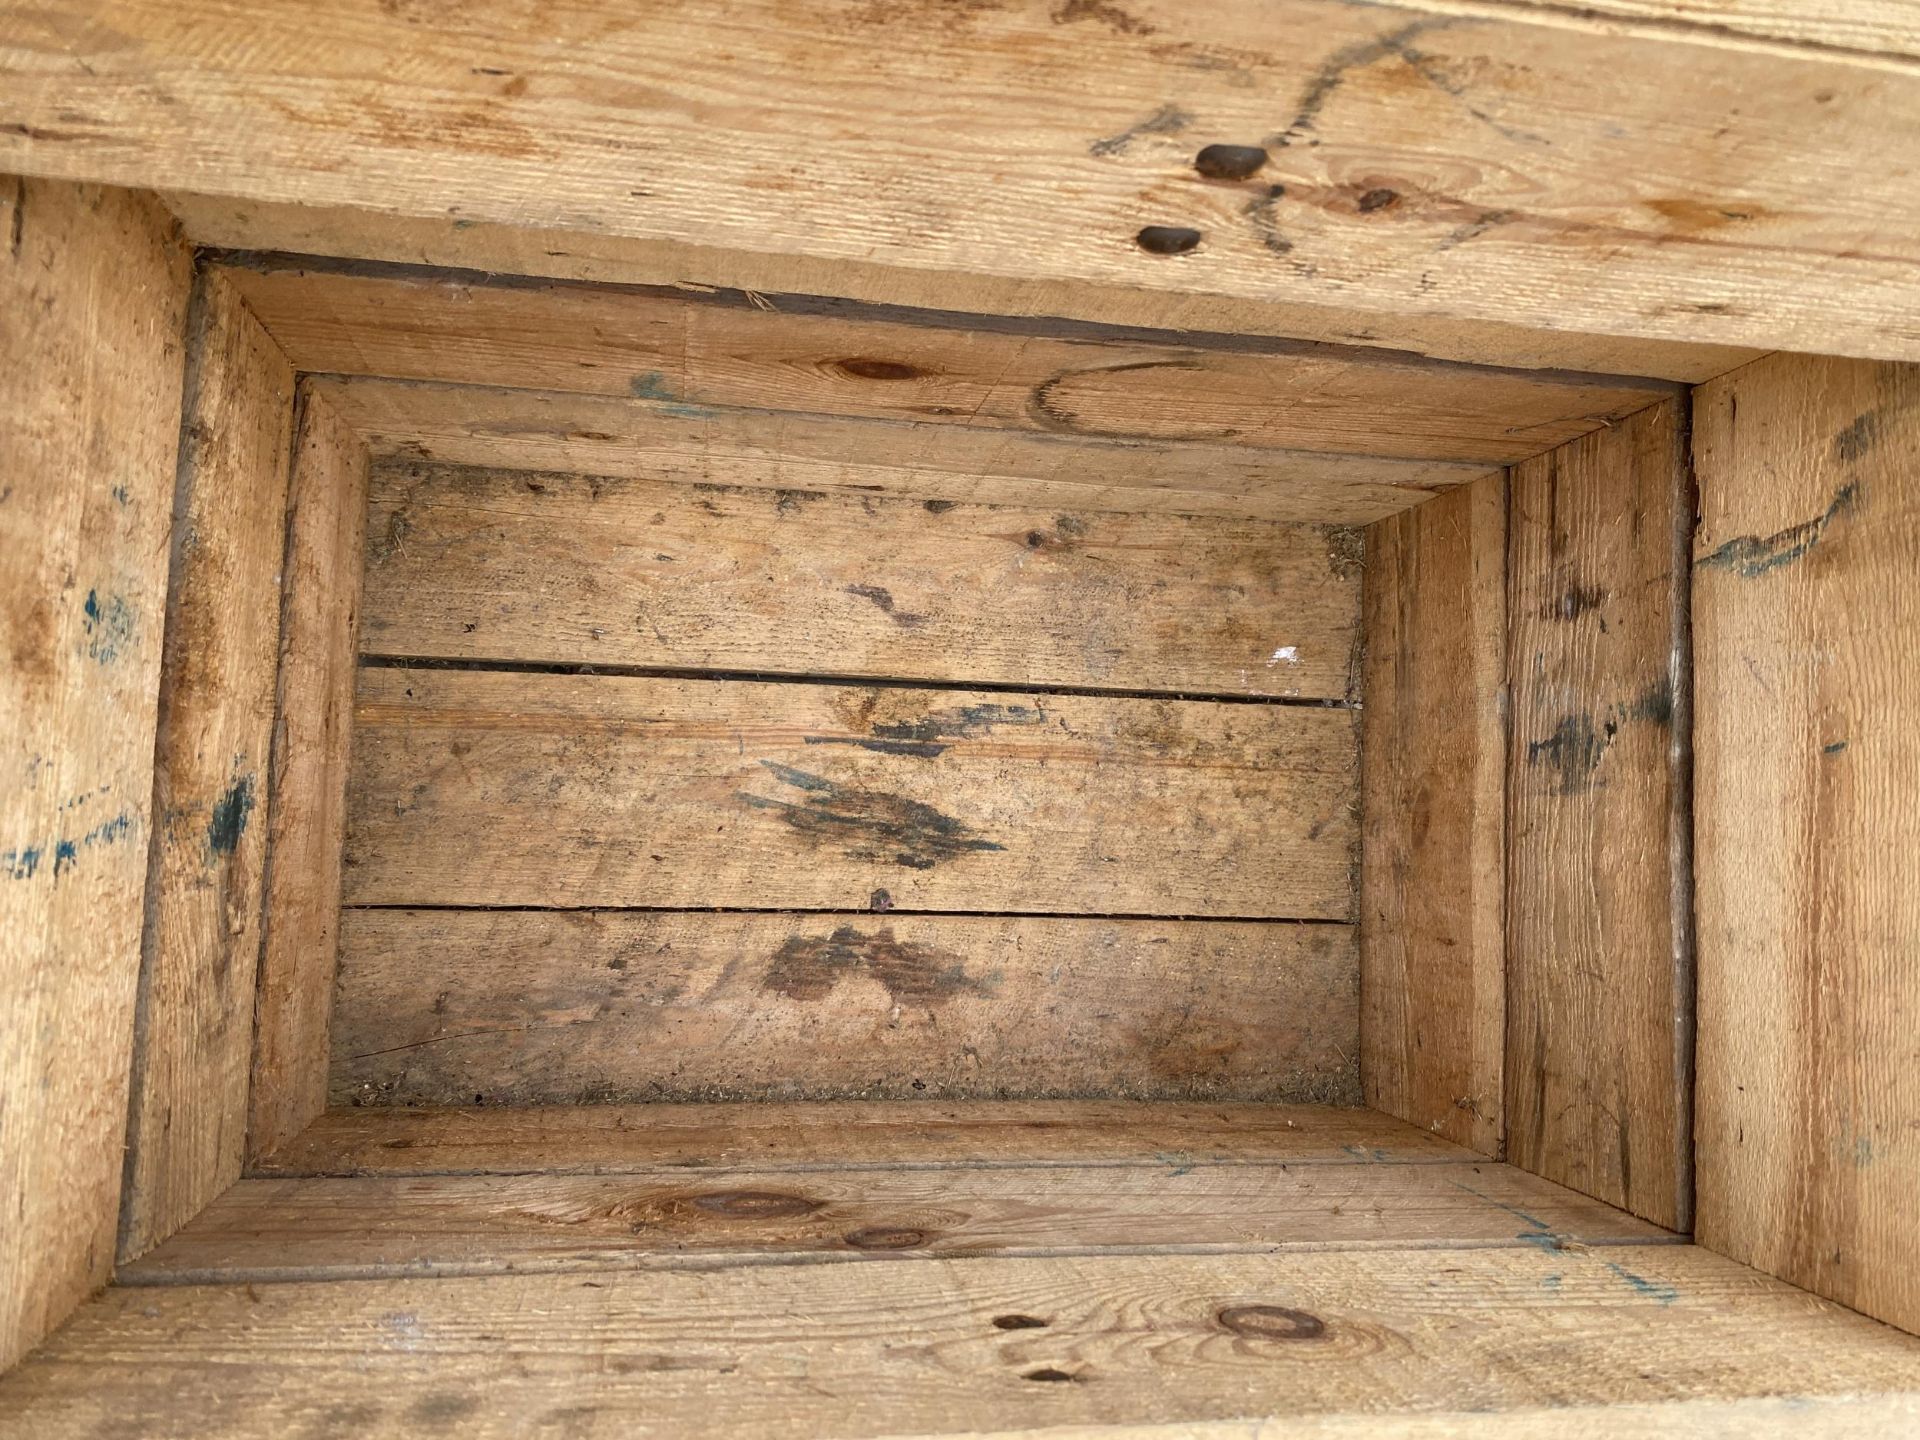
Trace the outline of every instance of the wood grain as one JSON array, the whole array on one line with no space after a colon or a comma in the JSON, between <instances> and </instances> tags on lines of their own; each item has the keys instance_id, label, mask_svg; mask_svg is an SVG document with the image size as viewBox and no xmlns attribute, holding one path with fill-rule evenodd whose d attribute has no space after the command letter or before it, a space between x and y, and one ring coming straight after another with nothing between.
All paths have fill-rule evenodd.
<instances>
[{"instance_id":1,"label":"wood grain","mask_svg":"<svg viewBox=\"0 0 1920 1440\"><path fill-rule=\"evenodd\" d=\"M1538 22L1639 33L1719 46L1764 45L1803 47L1853 61L1905 72L1920 55L1920 6L1913 0L1582 0L1576 5L1563 0L1429 0L1427 8L1469 14L1512 14L1517 11Z\"/></svg>"},{"instance_id":2,"label":"wood grain","mask_svg":"<svg viewBox=\"0 0 1920 1440\"><path fill-rule=\"evenodd\" d=\"M1101 688L1344 700L1351 696L1359 612L1359 539L1350 529L1191 517L1126 516L746 487L693 487L602 477L383 463L373 478L362 648L377 655Z\"/></svg>"},{"instance_id":3,"label":"wood grain","mask_svg":"<svg viewBox=\"0 0 1920 1440\"><path fill-rule=\"evenodd\" d=\"M1113 1101L928 1101L837 1103L718 1103L431 1109L349 1108L328 1110L290 1145L258 1162L254 1173L271 1177L514 1173L611 1174L670 1167L806 1171L857 1168L1264 1163L1289 1165L1439 1163L1475 1158L1463 1148L1374 1111L1359 1108L1229 1103L1201 1105Z\"/></svg>"},{"instance_id":4,"label":"wood grain","mask_svg":"<svg viewBox=\"0 0 1920 1440\"><path fill-rule=\"evenodd\" d=\"M294 382L292 370L235 292L216 277L203 277L195 292L159 705L154 784L154 813L120 1240L120 1259L135 1258L183 1223L239 1176L245 1150L267 832L266 827Z\"/></svg>"},{"instance_id":5,"label":"wood grain","mask_svg":"<svg viewBox=\"0 0 1920 1440\"><path fill-rule=\"evenodd\" d=\"M373 454L410 460L578 473L656 481L824 490L1085 511L1188 513L1336 524L1362 524L1489 473L1483 466L1239 448L1193 442L1117 442L960 427L900 426L867 420L745 411L711 412L648 401L538 391L321 377L310 382L364 438Z\"/></svg>"},{"instance_id":6,"label":"wood grain","mask_svg":"<svg viewBox=\"0 0 1920 1440\"><path fill-rule=\"evenodd\" d=\"M241 1181L168 1242L119 1276L122 1284L265 1282L779 1263L801 1260L1140 1252L1239 1253L1384 1247L1640 1245L1679 1237L1509 1166L1458 1163L1425 1165L1198 1166L1172 1159L1141 1168L1070 1167L787 1173L662 1171L616 1177L502 1176Z\"/></svg>"},{"instance_id":7,"label":"wood grain","mask_svg":"<svg viewBox=\"0 0 1920 1440\"><path fill-rule=\"evenodd\" d=\"M1497 476L1373 525L1366 534L1363 808L1360 914L1362 1078L1368 1105L1495 1156L1504 1142L1502 1078L1506 1019L1505 887L1507 483Z\"/></svg>"},{"instance_id":8,"label":"wood grain","mask_svg":"<svg viewBox=\"0 0 1920 1440\"><path fill-rule=\"evenodd\" d=\"M363 0L317 12L263 0L117 0L65 30L30 28L1 51L0 166L257 200L643 238L709 250L791 255L925 273L1273 299L1678 339L1910 358L1920 354L1920 321L1908 299L1920 243L1920 201L1898 163L1920 129L1920 79L1845 59L1688 43L1495 19L1384 9L1355 0L1247 0L1198 8L1171 0L1128 0L1113 11L1039 0L971 10L709 0L641 13L595 1L499 0L462 6L459 26L429 26L411 5ZM1266 147L1269 163L1245 180L1204 179L1197 152L1215 143ZM1135 238L1151 225L1198 232L1187 253L1150 253Z\"/></svg>"},{"instance_id":9,"label":"wood grain","mask_svg":"<svg viewBox=\"0 0 1920 1440\"><path fill-rule=\"evenodd\" d=\"M1694 543L1700 710L1697 832L1700 969L1700 1232L1703 1243L1911 1331L1920 1331L1920 1282L1911 1260L1920 1221L1920 985L1912 948L1920 917L1911 861L1920 838L1913 798L1920 757L1912 720L1920 692L1912 642L1920 622L1912 585L1920 527L1920 375L1910 368L1779 356L1700 391L1696 422L1703 515Z\"/></svg>"},{"instance_id":10,"label":"wood grain","mask_svg":"<svg viewBox=\"0 0 1920 1440\"><path fill-rule=\"evenodd\" d=\"M501 284L482 276L389 268L370 273L309 268L222 268L300 370L643 398L669 409L725 407L912 422L936 434L960 426L1119 441L1194 441L1221 446L1486 463L1520 460L1672 394L1667 382L1445 363L1333 344L1012 320L996 323L961 314L786 299L757 306L742 296L519 279Z\"/></svg>"},{"instance_id":11,"label":"wood grain","mask_svg":"<svg viewBox=\"0 0 1920 1440\"><path fill-rule=\"evenodd\" d=\"M1514 470L1512 488L1509 648L1514 730L1509 760L1507 1115L1509 1158L1519 1165L1672 1228L1687 1229L1691 1207L1691 955L1684 891L1689 746L1684 537L1693 514L1684 418L1678 406L1665 404Z\"/></svg>"},{"instance_id":12,"label":"wood grain","mask_svg":"<svg viewBox=\"0 0 1920 1440\"><path fill-rule=\"evenodd\" d=\"M880 259L745 251L576 229L492 223L461 215L380 213L356 206L298 205L169 190L162 197L196 242L242 263L307 263L325 257L506 275L665 287L787 309L839 296L863 304L992 316L1240 336L1278 337L1473 364L1700 382L1759 358L1764 349L1540 327L1447 314L1381 313L1325 293L1306 303L1272 294L1226 295L1192 289L1144 289L1126 283L974 272L909 270ZM1422 10L1437 11L1443 0L1429 0Z\"/></svg>"},{"instance_id":13,"label":"wood grain","mask_svg":"<svg viewBox=\"0 0 1920 1440\"><path fill-rule=\"evenodd\" d=\"M119 191L0 178L0 295L0 552L0 865L0 1244L0 1371L10 1366L108 1278L113 1261L152 795L154 700L160 665L190 257L152 200Z\"/></svg>"},{"instance_id":14,"label":"wood grain","mask_svg":"<svg viewBox=\"0 0 1920 1440\"><path fill-rule=\"evenodd\" d=\"M1910 1392L1920 1385L1920 1343L1690 1245L1559 1250L1526 1246L1502 1249L940 1260L893 1264L751 1266L698 1273L545 1274L313 1284L141 1287L111 1291L0 1388L0 1400L33 1435L95 1434L115 1417L134 1415L155 1436L286 1433L327 1423L367 1431L442 1428L481 1437L566 1425L585 1435L871 1436L1021 1430L1121 1421L1134 1426L1262 1417L1299 1417L1520 1409Z\"/></svg>"},{"instance_id":15,"label":"wood grain","mask_svg":"<svg viewBox=\"0 0 1920 1440\"><path fill-rule=\"evenodd\" d=\"M286 1143L325 1108L329 1013L336 948L359 605L366 524L367 450L324 401L302 388L292 462L282 592L278 692L265 883L265 914L251 1080L248 1152L251 1156Z\"/></svg>"},{"instance_id":16,"label":"wood grain","mask_svg":"<svg viewBox=\"0 0 1920 1440\"><path fill-rule=\"evenodd\" d=\"M337 1104L530 1105L680 1100L1099 1096L1357 1103L1357 966L1350 927L971 917L668 914L604 912L348 911L333 1016L333 1098Z\"/></svg>"},{"instance_id":17,"label":"wood grain","mask_svg":"<svg viewBox=\"0 0 1920 1440\"><path fill-rule=\"evenodd\" d=\"M880 889L901 909L1347 920L1350 916L1356 733L1351 713L1318 707L1032 694L383 668L361 672L349 797L345 898L352 905L867 909Z\"/></svg>"}]
</instances>

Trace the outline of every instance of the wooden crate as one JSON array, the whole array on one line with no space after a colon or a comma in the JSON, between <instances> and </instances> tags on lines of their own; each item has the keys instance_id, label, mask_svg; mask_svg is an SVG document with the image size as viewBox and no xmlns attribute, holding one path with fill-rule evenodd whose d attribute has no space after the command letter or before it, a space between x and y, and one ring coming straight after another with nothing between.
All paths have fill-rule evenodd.
<instances>
[{"instance_id":1,"label":"wooden crate","mask_svg":"<svg viewBox=\"0 0 1920 1440\"><path fill-rule=\"evenodd\" d=\"M1916 572L1920 570L1920 18L1905 0L1824 3L1262 0L677 6L58 0L0 12L0 601L0 1435L1601 1436L1920 1434L1920 842Z\"/></svg>"}]
</instances>

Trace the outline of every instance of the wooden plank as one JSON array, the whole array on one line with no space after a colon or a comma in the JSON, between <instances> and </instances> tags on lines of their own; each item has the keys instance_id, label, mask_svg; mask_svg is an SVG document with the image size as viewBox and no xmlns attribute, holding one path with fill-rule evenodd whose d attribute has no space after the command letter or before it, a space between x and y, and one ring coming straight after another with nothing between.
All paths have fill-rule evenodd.
<instances>
[{"instance_id":1,"label":"wooden plank","mask_svg":"<svg viewBox=\"0 0 1920 1440\"><path fill-rule=\"evenodd\" d=\"M1357 965L1350 927L977 917L377 910L346 913L333 1021L332 1099L343 1104L515 1105L700 1100L1099 1096L1358 1103Z\"/></svg>"},{"instance_id":2,"label":"wooden plank","mask_svg":"<svg viewBox=\"0 0 1920 1440\"><path fill-rule=\"evenodd\" d=\"M265 857L267 808L294 379L287 362L235 293L216 277L204 277L195 289L156 742L154 812L121 1222L120 1259L136 1257L182 1224L239 1176L245 1146Z\"/></svg>"},{"instance_id":3,"label":"wooden plank","mask_svg":"<svg viewBox=\"0 0 1920 1440\"><path fill-rule=\"evenodd\" d=\"M1801 47L1902 72L1920 55L1920 6L1913 0L1582 0L1576 5L1563 0L1430 0L1423 8L1470 15L1494 14L1503 18L1518 11L1534 22L1690 41L1704 45Z\"/></svg>"},{"instance_id":4,"label":"wooden plank","mask_svg":"<svg viewBox=\"0 0 1920 1440\"><path fill-rule=\"evenodd\" d=\"M160 665L190 259L157 204L129 193L0 178L0 326L0 586L0 905L0 1273L0 1371L8 1368L108 1277L113 1260L152 788L154 702Z\"/></svg>"},{"instance_id":5,"label":"wooden plank","mask_svg":"<svg viewBox=\"0 0 1920 1440\"><path fill-rule=\"evenodd\" d=\"M901 909L1347 920L1351 907L1356 733L1351 713L1319 707L1078 696L379 668L361 672L349 797L345 898L349 905L868 909L877 890Z\"/></svg>"},{"instance_id":6,"label":"wooden plank","mask_svg":"<svg viewBox=\"0 0 1920 1440\"><path fill-rule=\"evenodd\" d=\"M1206 514L1338 524L1363 524L1490 473L1482 466L1238 448L1198 443L1106 442L960 427L900 426L865 420L744 411L708 412L667 403L536 391L323 377L310 382L366 440L375 456L664 481L905 495L924 500L1012 504L1076 510Z\"/></svg>"},{"instance_id":7,"label":"wooden plank","mask_svg":"<svg viewBox=\"0 0 1920 1440\"><path fill-rule=\"evenodd\" d=\"M363 649L372 655L804 674L1343 700L1351 697L1359 612L1359 538L1351 529L1189 517L1125 516L747 487L688 486L611 478L408 464L381 464L372 485Z\"/></svg>"},{"instance_id":8,"label":"wooden plank","mask_svg":"<svg viewBox=\"0 0 1920 1440\"><path fill-rule=\"evenodd\" d=\"M228 1283L599 1270L914 1257L1140 1253L1243 1253L1383 1247L1638 1245L1680 1238L1512 1167L1461 1163L1394 1166L1357 1162L1346 1165L1078 1167L783 1173L662 1171L617 1177L437 1177L241 1181L168 1242L117 1277L122 1284Z\"/></svg>"},{"instance_id":9,"label":"wooden plank","mask_svg":"<svg viewBox=\"0 0 1920 1440\"><path fill-rule=\"evenodd\" d=\"M1508 488L1503 475L1476 483L1368 529L1364 622L1363 802L1360 914L1362 1080L1368 1105L1494 1156L1504 1144L1502 1075L1505 1033L1506 547Z\"/></svg>"},{"instance_id":10,"label":"wooden plank","mask_svg":"<svg viewBox=\"0 0 1920 1440\"><path fill-rule=\"evenodd\" d=\"M1523 459L1672 394L1670 382L1440 362L1343 345L1035 321L786 298L756 306L743 296L488 277L413 268L257 268L222 267L300 370L636 397L673 407L727 407L886 419L946 427L990 428L1121 441L1194 441L1223 446L1489 463Z\"/></svg>"},{"instance_id":11,"label":"wooden plank","mask_svg":"<svg viewBox=\"0 0 1920 1440\"><path fill-rule=\"evenodd\" d=\"M368 462L366 449L326 403L303 386L291 469L282 596L278 691L265 882L264 920L250 1095L249 1155L285 1144L325 1108L329 1014L335 960L360 592L366 522Z\"/></svg>"},{"instance_id":12,"label":"wooden plank","mask_svg":"<svg viewBox=\"0 0 1920 1440\"><path fill-rule=\"evenodd\" d=\"M1061 322L1132 326L1222 336L1282 337L1469 364L1658 378L1693 384L1724 373L1767 352L1757 348L1538 328L1477 318L1397 312L1390 317L1319 294L1310 302L1189 290L1144 290L1122 284L957 272L913 272L870 260L734 251L621 235L491 223L463 217L377 213L362 208L297 205L170 191L163 198L198 243L252 265L269 256L307 262L327 257L507 275L660 287L767 304L778 310L819 304L826 295L865 304Z\"/></svg>"},{"instance_id":13,"label":"wooden plank","mask_svg":"<svg viewBox=\"0 0 1920 1440\"><path fill-rule=\"evenodd\" d=\"M924 1102L712 1103L408 1110L371 1107L329 1110L290 1145L258 1162L254 1173L264 1176L624 1173L661 1167L808 1170L864 1167L947 1167L1255 1163L1432 1163L1473 1159L1469 1151L1371 1110L1297 1105L1144 1103L1115 1100Z\"/></svg>"},{"instance_id":14,"label":"wooden plank","mask_svg":"<svg viewBox=\"0 0 1920 1440\"><path fill-rule=\"evenodd\" d=\"M1911 864L1920 835L1912 800L1920 756L1912 719L1920 692L1912 641L1920 621L1912 587L1920 520L1913 462L1920 451L1920 373L1898 367L1780 356L1701 390L1695 419L1703 514L1694 543L1700 704L1698 806L1700 1233L1705 1244L1911 1331L1920 1331L1920 1281L1911 1259L1920 1224L1920 977L1913 962L1920 917Z\"/></svg>"},{"instance_id":15,"label":"wooden plank","mask_svg":"<svg viewBox=\"0 0 1920 1440\"><path fill-rule=\"evenodd\" d=\"M565 1421L596 1435L874 1436L1269 1417L1554 1407L1912 1391L1920 1385L1920 1343L1691 1245L1561 1250L1524 1248L922 1261L918 1263L754 1266L697 1273L547 1274L315 1284L143 1287L110 1291L0 1389L0 1398L34 1435L96 1434L111 1417L133 1414L156 1436L298 1431L326 1417L371 1431L445 1424L471 1436L519 1434Z\"/></svg>"},{"instance_id":16,"label":"wooden plank","mask_svg":"<svg viewBox=\"0 0 1920 1440\"><path fill-rule=\"evenodd\" d=\"M698 251L806 257L827 295L832 265L858 262L934 285L970 273L1021 283L1028 296L1082 284L1152 295L1203 291L1230 303L1262 299L1714 343L1915 358L1920 324L1908 299L1920 246L1920 200L1897 164L1920 130L1920 76L1841 58L1541 26L1524 10L1502 19L1392 10L1359 0L1241 0L1197 9L1174 0L1131 0L1115 8L1030 0L972 11L707 0L636 14L601 0L568 0L532 27L519 0L475 0L455 27L429 27L405 4L320 13L263 0L72 0L54 13L89 22L29 29L1 51L0 165L243 199L654 241ZM1219 144L1266 149L1267 163L1245 179L1209 178L1196 169L1200 150Z\"/></svg>"},{"instance_id":17,"label":"wooden plank","mask_svg":"<svg viewBox=\"0 0 1920 1440\"><path fill-rule=\"evenodd\" d=\"M1512 483L1510 652L1513 722L1509 764L1507 1116L1509 1160L1674 1229L1687 1229L1691 1206L1691 939L1685 888L1689 729L1685 542L1693 515L1685 420L1677 405L1665 405L1515 469Z\"/></svg>"}]
</instances>

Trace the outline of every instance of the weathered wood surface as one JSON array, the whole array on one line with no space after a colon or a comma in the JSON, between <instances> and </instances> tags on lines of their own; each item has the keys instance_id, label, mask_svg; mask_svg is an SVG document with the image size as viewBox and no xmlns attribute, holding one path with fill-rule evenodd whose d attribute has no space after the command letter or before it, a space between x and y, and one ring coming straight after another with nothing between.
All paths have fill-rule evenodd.
<instances>
[{"instance_id":1,"label":"weathered wood surface","mask_svg":"<svg viewBox=\"0 0 1920 1440\"><path fill-rule=\"evenodd\" d=\"M1635 1245L1679 1240L1638 1219L1508 1166L1490 1164L1198 1166L1172 1156L1141 1168L1069 1167L773 1173L663 1171L617 1177L535 1176L242 1180L167 1243L117 1277L122 1284L221 1283L642 1268L833 1259L1118 1253L1242 1253L1384 1247Z\"/></svg>"},{"instance_id":2,"label":"weathered wood surface","mask_svg":"<svg viewBox=\"0 0 1920 1440\"><path fill-rule=\"evenodd\" d=\"M878 1167L1101 1165L1253 1163L1439 1163L1474 1159L1464 1148L1368 1109L1254 1104L1151 1104L1110 1101L1035 1101L671 1104L450 1109L330 1109L290 1145L258 1162L254 1173L276 1177L511 1173L604 1174L668 1167L809 1170Z\"/></svg>"},{"instance_id":3,"label":"weathered wood surface","mask_svg":"<svg viewBox=\"0 0 1920 1440\"><path fill-rule=\"evenodd\" d=\"M699 1100L1092 1096L1358 1103L1357 968L1351 927L1029 918L516 911L347 911L333 1018L333 1100L348 1104L511 1105Z\"/></svg>"},{"instance_id":4,"label":"weathered wood surface","mask_svg":"<svg viewBox=\"0 0 1920 1440\"><path fill-rule=\"evenodd\" d=\"M149 867L120 1248L121 1259L134 1258L182 1224L240 1175L245 1149L264 885L270 771L294 380L286 361L234 291L215 276L198 285L190 346L159 708L154 785L155 830Z\"/></svg>"},{"instance_id":5,"label":"weathered wood surface","mask_svg":"<svg viewBox=\"0 0 1920 1440\"><path fill-rule=\"evenodd\" d=\"M257 1154L291 1140L324 1109L328 1060L327 1029L337 942L351 715L356 673L356 637L366 521L368 461L365 447L322 399L302 390L290 478L281 617L277 714L268 834L265 916L252 1070L248 1153Z\"/></svg>"},{"instance_id":6,"label":"weathered wood surface","mask_svg":"<svg viewBox=\"0 0 1920 1440\"><path fill-rule=\"evenodd\" d=\"M1489 473L1483 466L1239 448L1193 442L1117 442L960 427L902 426L860 419L739 411L705 413L650 401L540 391L321 376L311 382L380 456L491 467L513 467L647 480L900 495L941 502L978 502L1074 510L1200 514L1337 524L1364 524Z\"/></svg>"},{"instance_id":7,"label":"weathered wood surface","mask_svg":"<svg viewBox=\"0 0 1920 1440\"><path fill-rule=\"evenodd\" d=\"M864 308L840 302L753 304L745 296L517 280L499 284L469 273L439 279L431 271L222 267L300 370L642 398L674 410L727 407L917 422L935 434L960 426L1117 441L1197 441L1219 446L1487 463L1521 460L1672 394L1669 382L1440 362L1341 345L1010 319L996 322L946 311Z\"/></svg>"},{"instance_id":8,"label":"weathered wood surface","mask_svg":"<svg viewBox=\"0 0 1920 1440\"><path fill-rule=\"evenodd\" d=\"M1764 349L1583 331L1555 330L1482 318L1372 310L1320 293L1307 303L1274 295L1223 295L1201 290L1145 290L1125 284L967 272L905 270L880 260L727 250L618 234L495 223L442 214L404 215L352 207L301 205L168 190L162 197L199 244L225 251L235 263L256 264L270 251L272 263L308 263L328 257L507 275L661 287L733 297L779 310L816 305L822 297L975 316L1044 317L1059 321L1062 333L1085 322L1212 335L1279 337L1457 362L1699 383L1759 357Z\"/></svg>"},{"instance_id":9,"label":"weathered wood surface","mask_svg":"<svg viewBox=\"0 0 1920 1440\"><path fill-rule=\"evenodd\" d=\"M901 909L1347 920L1352 902L1356 727L1351 712L1308 706L389 668L363 669L357 701L344 896L353 905L745 907L867 910L880 889Z\"/></svg>"},{"instance_id":10,"label":"weathered wood surface","mask_svg":"<svg viewBox=\"0 0 1920 1440\"><path fill-rule=\"evenodd\" d=\"M1538 22L1637 33L1710 45L1773 45L1808 48L1859 63L1876 64L1901 73L1911 73L1911 61L1920 58L1920 5L1913 0L1583 0L1577 7L1558 0L1427 0L1422 7L1470 14L1522 10Z\"/></svg>"},{"instance_id":11,"label":"weathered wood surface","mask_svg":"<svg viewBox=\"0 0 1920 1440\"><path fill-rule=\"evenodd\" d=\"M0 177L0 319L0 753L0 1216L0 1371L8 1367L108 1277L113 1262L152 795L154 700L161 660L190 258L153 202L120 192Z\"/></svg>"},{"instance_id":12,"label":"weathered wood surface","mask_svg":"<svg viewBox=\"0 0 1920 1440\"><path fill-rule=\"evenodd\" d=\"M1506 1101L1509 1160L1677 1230L1688 1228L1691 1205L1691 955L1685 890L1688 721L1685 540L1692 513L1684 415L1666 404L1515 469L1512 479L1510 657L1513 719L1510 757Z\"/></svg>"},{"instance_id":13,"label":"weathered wood surface","mask_svg":"<svg viewBox=\"0 0 1920 1440\"><path fill-rule=\"evenodd\" d=\"M1507 481L1496 476L1379 523L1366 532L1362 862L1360 878L1361 1066L1367 1104L1488 1154L1499 1155L1504 1138L1502 1078L1506 1011L1505 894Z\"/></svg>"},{"instance_id":14,"label":"weathered wood surface","mask_svg":"<svg viewBox=\"0 0 1920 1440\"><path fill-rule=\"evenodd\" d=\"M1920 371L1782 355L1701 391L1695 429L1703 515L1694 543L1699 687L1698 841L1700 1234L1704 1244L1909 1330L1920 1331L1920 1275L1912 1259L1920 1225L1920 904L1912 859L1920 849L1920 768L1917 567L1920 563Z\"/></svg>"},{"instance_id":15,"label":"weathered wood surface","mask_svg":"<svg viewBox=\"0 0 1920 1440\"><path fill-rule=\"evenodd\" d=\"M1914 358L1920 343L1910 288L1920 251L1920 203L1900 163L1920 133L1920 76L1840 58L1543 26L1525 8L1481 18L1339 0L1247 0L1203 7L1162 0L1068 4L1039 0L965 9L707 0L641 13L600 0L487 0L462 7L458 27L401 0L311 10L259 0L71 0L0 51L0 166L241 198L662 241L672 245L871 264L930 277L975 273L1028 283L1283 300L1692 340ZM1265 149L1261 168L1198 167L1209 144Z\"/></svg>"},{"instance_id":16,"label":"weathered wood surface","mask_svg":"<svg viewBox=\"0 0 1920 1440\"><path fill-rule=\"evenodd\" d=\"M379 655L1078 687L1345 700L1353 693L1360 583L1360 539L1351 529L1192 517L1122 516L750 487L694 487L601 477L383 463L373 478L362 650Z\"/></svg>"},{"instance_id":17,"label":"weathered wood surface","mask_svg":"<svg viewBox=\"0 0 1920 1440\"><path fill-rule=\"evenodd\" d=\"M1849 1396L1920 1389L1920 1342L1690 1245L1557 1250L1533 1245L1499 1249L1352 1251L1219 1256L1107 1256L734 1267L702 1273L611 1272L270 1285L138 1287L110 1291L0 1388L0 1400L34 1436L90 1435L131 1414L154 1436L285 1433L326 1423L362 1431L434 1429L482 1437L566 1426L586 1435L878 1436L1277 1417L1573 1407L1787 1396Z\"/></svg>"}]
</instances>

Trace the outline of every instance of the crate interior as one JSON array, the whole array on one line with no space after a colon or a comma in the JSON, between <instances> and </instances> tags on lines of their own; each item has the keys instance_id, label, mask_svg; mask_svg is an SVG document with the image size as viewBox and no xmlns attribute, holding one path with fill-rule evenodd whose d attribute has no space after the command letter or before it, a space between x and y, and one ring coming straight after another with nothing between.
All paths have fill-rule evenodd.
<instances>
[{"instance_id":1,"label":"crate interior","mask_svg":"<svg viewBox=\"0 0 1920 1440\"><path fill-rule=\"evenodd\" d=\"M150 568L140 622L133 575L72 588L81 659L105 671L144 644L114 713L151 710L151 813L64 779L52 843L0 857L20 883L89 876L128 855L145 890L118 1062L126 1096L84 1275L38 1257L48 1316L0 1396L44 1434L95 1433L130 1413L163 1434L394 1431L923 1435L1108 1425L1224 1427L1507 1414L1511 1424L1898 1425L1920 1413L1920 1294L1887 1257L1913 1215L1905 892L1828 873L1811 831L1871 877L1912 823L1882 792L1913 753L1896 720L1911 685L1885 655L1908 616L1914 380L1908 365L1662 342L1609 369L1605 342L1541 330L1467 357L1324 333L1252 336L712 286L647 285L187 244L148 196L28 182L9 283L48 302L31 341L80 373L110 339L177 387L178 466L105 513ZM126 293L172 297L139 324L67 297L145 257ZM1753 822L1755 773L1782 821Z\"/></svg>"}]
</instances>

